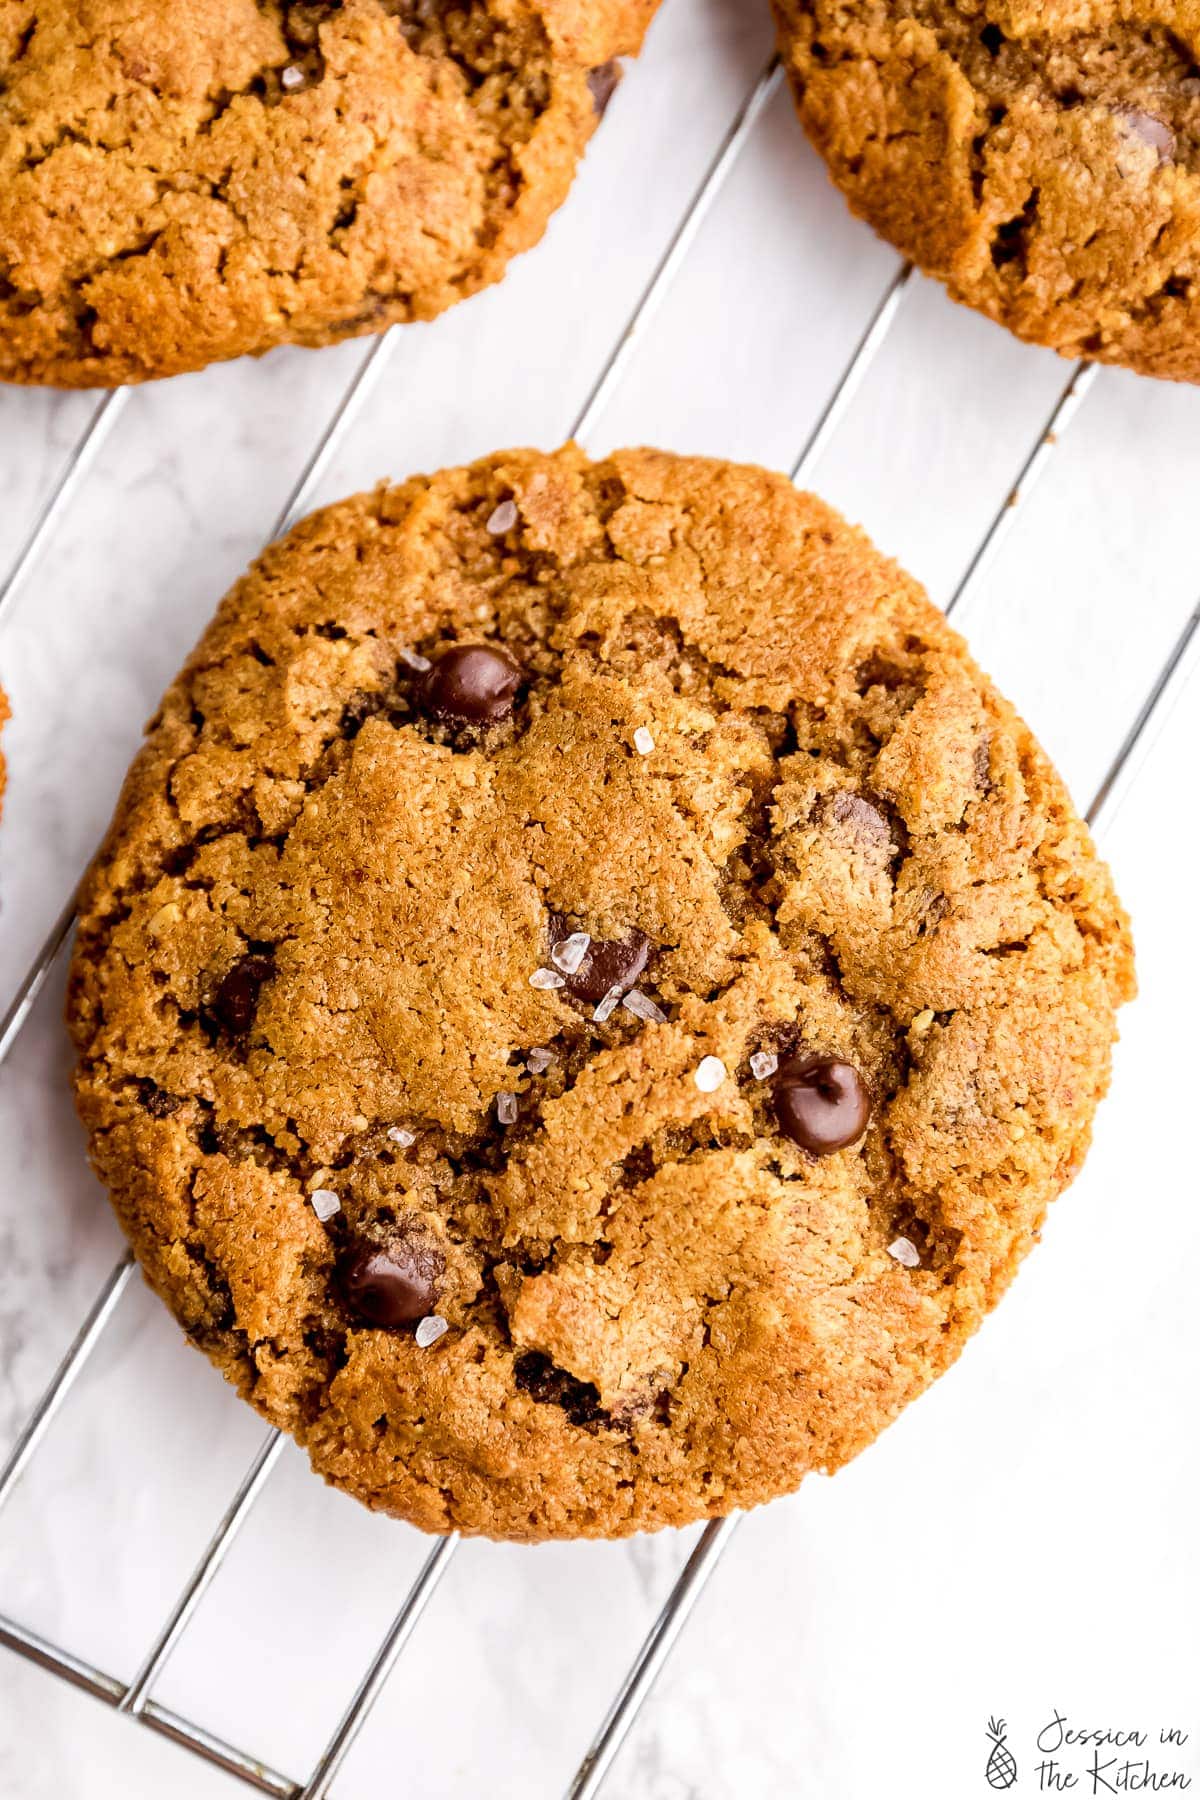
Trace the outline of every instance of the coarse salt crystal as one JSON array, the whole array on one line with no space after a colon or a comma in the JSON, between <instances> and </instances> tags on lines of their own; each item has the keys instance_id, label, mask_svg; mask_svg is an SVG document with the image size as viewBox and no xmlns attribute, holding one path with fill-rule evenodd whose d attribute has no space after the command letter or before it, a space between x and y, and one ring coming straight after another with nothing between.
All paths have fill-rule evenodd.
<instances>
[{"instance_id":1,"label":"coarse salt crystal","mask_svg":"<svg viewBox=\"0 0 1200 1800\"><path fill-rule=\"evenodd\" d=\"M565 975L572 975L577 972L587 954L591 944L590 934L578 931L554 946L551 952L551 960L555 967Z\"/></svg>"},{"instance_id":2,"label":"coarse salt crystal","mask_svg":"<svg viewBox=\"0 0 1200 1800\"><path fill-rule=\"evenodd\" d=\"M716 1056L705 1056L693 1073L693 1079L696 1086L702 1093L713 1093L720 1087L727 1077L726 1065Z\"/></svg>"},{"instance_id":3,"label":"coarse salt crystal","mask_svg":"<svg viewBox=\"0 0 1200 1800\"><path fill-rule=\"evenodd\" d=\"M564 977L554 970L542 967L537 969L530 975L529 982L530 986L538 990L548 991L562 988L565 984Z\"/></svg>"},{"instance_id":4,"label":"coarse salt crystal","mask_svg":"<svg viewBox=\"0 0 1200 1800\"><path fill-rule=\"evenodd\" d=\"M416 1135L407 1129L399 1127L388 1128L387 1137L393 1143L404 1148L411 1147L416 1141Z\"/></svg>"},{"instance_id":5,"label":"coarse salt crystal","mask_svg":"<svg viewBox=\"0 0 1200 1800\"><path fill-rule=\"evenodd\" d=\"M646 1022L666 1022L667 1015L651 998L637 989L633 989L623 997L622 1005L634 1016Z\"/></svg>"},{"instance_id":6,"label":"coarse salt crystal","mask_svg":"<svg viewBox=\"0 0 1200 1800\"><path fill-rule=\"evenodd\" d=\"M294 91L304 85L305 76L302 69L296 65L290 65L282 70L280 77L280 85L286 91Z\"/></svg>"},{"instance_id":7,"label":"coarse salt crystal","mask_svg":"<svg viewBox=\"0 0 1200 1800\"><path fill-rule=\"evenodd\" d=\"M655 741L649 729L643 726L636 729L633 735L633 743L639 754L646 756L653 752L655 745Z\"/></svg>"},{"instance_id":8,"label":"coarse salt crystal","mask_svg":"<svg viewBox=\"0 0 1200 1800\"><path fill-rule=\"evenodd\" d=\"M779 1064L777 1055L770 1052L760 1051L752 1055L749 1060L749 1067L755 1079L760 1081L765 1080L777 1072Z\"/></svg>"},{"instance_id":9,"label":"coarse salt crystal","mask_svg":"<svg viewBox=\"0 0 1200 1800\"><path fill-rule=\"evenodd\" d=\"M335 1192L326 1188L316 1188L309 1197L315 1213L320 1222L325 1222L341 1210L340 1199Z\"/></svg>"},{"instance_id":10,"label":"coarse salt crystal","mask_svg":"<svg viewBox=\"0 0 1200 1800\"><path fill-rule=\"evenodd\" d=\"M400 661L416 672L427 672L432 666L430 659L410 648L404 647L397 652Z\"/></svg>"},{"instance_id":11,"label":"coarse salt crystal","mask_svg":"<svg viewBox=\"0 0 1200 1800\"><path fill-rule=\"evenodd\" d=\"M509 1092L499 1092L497 1096L497 1119L503 1125L510 1125L516 1122L519 1114L519 1103L516 1094Z\"/></svg>"},{"instance_id":12,"label":"coarse salt crystal","mask_svg":"<svg viewBox=\"0 0 1200 1800\"><path fill-rule=\"evenodd\" d=\"M609 989L595 1009L593 1015L594 1022L605 1023L611 1016L621 998L621 989L617 984Z\"/></svg>"},{"instance_id":13,"label":"coarse salt crystal","mask_svg":"<svg viewBox=\"0 0 1200 1800\"><path fill-rule=\"evenodd\" d=\"M899 1237L888 1246L888 1254L901 1265L910 1269L918 1267L920 1263L920 1255L915 1245L905 1237Z\"/></svg>"},{"instance_id":14,"label":"coarse salt crystal","mask_svg":"<svg viewBox=\"0 0 1200 1800\"><path fill-rule=\"evenodd\" d=\"M544 1073L550 1066L554 1059L552 1052L543 1048L534 1048L529 1051L526 1058L526 1066L529 1073L536 1075Z\"/></svg>"},{"instance_id":15,"label":"coarse salt crystal","mask_svg":"<svg viewBox=\"0 0 1200 1800\"><path fill-rule=\"evenodd\" d=\"M437 1315L429 1315L422 1319L416 1327L415 1340L418 1347L424 1349L429 1348L441 1338L450 1329L447 1320Z\"/></svg>"},{"instance_id":16,"label":"coarse salt crystal","mask_svg":"<svg viewBox=\"0 0 1200 1800\"><path fill-rule=\"evenodd\" d=\"M510 499L499 503L487 521L486 528L489 534L496 536L505 535L518 521L518 510L515 502Z\"/></svg>"}]
</instances>

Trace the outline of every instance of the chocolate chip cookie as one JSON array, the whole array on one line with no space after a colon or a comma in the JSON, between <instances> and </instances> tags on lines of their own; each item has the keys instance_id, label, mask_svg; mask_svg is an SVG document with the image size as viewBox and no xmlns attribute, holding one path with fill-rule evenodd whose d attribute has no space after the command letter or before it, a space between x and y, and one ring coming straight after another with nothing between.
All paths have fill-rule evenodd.
<instances>
[{"instance_id":1,"label":"chocolate chip cookie","mask_svg":"<svg viewBox=\"0 0 1200 1800\"><path fill-rule=\"evenodd\" d=\"M917 585L818 500L761 470L634 450L595 464L573 450L513 453L333 505L276 544L232 591L153 721L83 895L69 1005L90 1154L153 1285L217 1366L341 1488L423 1527L518 1539L619 1534L722 1514L779 1495L853 1455L952 1362L1034 1243L1047 1205L1078 1171L1108 1073L1116 1007L1134 991L1129 936L1107 872L1039 747Z\"/></svg>"},{"instance_id":2,"label":"chocolate chip cookie","mask_svg":"<svg viewBox=\"0 0 1200 1800\"><path fill-rule=\"evenodd\" d=\"M783 52L805 126L854 210L960 299L1027 338L1066 355L1117 363L1160 377L1200 381L1200 9L1152 0L790 0L774 0Z\"/></svg>"},{"instance_id":3,"label":"chocolate chip cookie","mask_svg":"<svg viewBox=\"0 0 1200 1800\"><path fill-rule=\"evenodd\" d=\"M618 79L613 59L636 51L658 0L193 0L185 7L135 0L8 0L0 9L0 379L68 386L105 386L163 376L285 343L316 345L433 315L500 278L509 259L540 239Z\"/></svg>"}]
</instances>

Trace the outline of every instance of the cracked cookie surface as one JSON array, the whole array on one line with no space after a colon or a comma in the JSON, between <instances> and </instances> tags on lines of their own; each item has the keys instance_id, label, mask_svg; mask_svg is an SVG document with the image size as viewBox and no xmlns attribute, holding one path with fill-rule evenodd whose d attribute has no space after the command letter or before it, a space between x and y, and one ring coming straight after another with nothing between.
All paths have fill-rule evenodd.
<instances>
[{"instance_id":1,"label":"cracked cookie surface","mask_svg":"<svg viewBox=\"0 0 1200 1800\"><path fill-rule=\"evenodd\" d=\"M766 1500L854 1454L953 1360L1033 1243L1046 1207L1078 1170L1108 1073L1115 1009L1134 987L1129 933L1106 871L1043 753L918 587L826 506L762 470L633 450L593 464L573 450L513 453L348 500L305 521L234 587L151 726L82 897L69 1005L90 1154L153 1285L223 1372L339 1486L422 1527L521 1538L618 1534L688 1521Z\"/></svg>"},{"instance_id":2,"label":"cracked cookie surface","mask_svg":"<svg viewBox=\"0 0 1200 1800\"><path fill-rule=\"evenodd\" d=\"M110 385L172 374L288 342L313 346L431 316L498 279L510 258L535 243L563 198L616 79L613 59L636 51L658 0L190 0L186 8L143 0L0 0L0 379L70 386Z\"/></svg>"},{"instance_id":3,"label":"cracked cookie surface","mask_svg":"<svg viewBox=\"0 0 1200 1800\"><path fill-rule=\"evenodd\" d=\"M854 211L963 300L1028 339L1070 356L1119 363L1150 375L1200 381L1200 4L1195 0L806 0L774 0L784 56L804 124Z\"/></svg>"}]
</instances>

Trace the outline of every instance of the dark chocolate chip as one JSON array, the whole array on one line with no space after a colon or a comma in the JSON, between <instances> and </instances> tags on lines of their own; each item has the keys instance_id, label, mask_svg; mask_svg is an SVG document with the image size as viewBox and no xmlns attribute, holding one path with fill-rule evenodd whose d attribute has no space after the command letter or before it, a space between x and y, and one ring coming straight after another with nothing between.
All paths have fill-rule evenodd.
<instances>
[{"instance_id":1,"label":"dark chocolate chip","mask_svg":"<svg viewBox=\"0 0 1200 1800\"><path fill-rule=\"evenodd\" d=\"M826 804L827 816L837 823L849 824L857 837L879 845L891 844L892 830L887 815L860 795L847 791L841 791L830 796Z\"/></svg>"},{"instance_id":2,"label":"dark chocolate chip","mask_svg":"<svg viewBox=\"0 0 1200 1800\"><path fill-rule=\"evenodd\" d=\"M587 79L597 117L603 118L611 100L622 78L622 69L617 61L609 61L590 70Z\"/></svg>"},{"instance_id":3,"label":"dark chocolate chip","mask_svg":"<svg viewBox=\"0 0 1200 1800\"><path fill-rule=\"evenodd\" d=\"M344 1264L341 1275L342 1291L351 1309L368 1324L388 1329L418 1322L430 1313L435 1305L437 1280L445 1264L438 1250L401 1238L379 1245L362 1245Z\"/></svg>"},{"instance_id":4,"label":"dark chocolate chip","mask_svg":"<svg viewBox=\"0 0 1200 1800\"><path fill-rule=\"evenodd\" d=\"M633 987L647 966L652 948L651 940L635 928L620 940L593 940L577 970L564 976L566 989L575 998L596 1006L614 986L624 993ZM571 935L574 929L561 915L551 915L550 936L552 948Z\"/></svg>"},{"instance_id":5,"label":"dark chocolate chip","mask_svg":"<svg viewBox=\"0 0 1200 1800\"><path fill-rule=\"evenodd\" d=\"M800 1057L787 1062L776 1077L773 1095L775 1113L781 1130L803 1149L816 1156L829 1155L856 1142L867 1128L871 1114L870 1098L859 1072L850 1064L830 1058Z\"/></svg>"},{"instance_id":6,"label":"dark chocolate chip","mask_svg":"<svg viewBox=\"0 0 1200 1800\"><path fill-rule=\"evenodd\" d=\"M142 1105L152 1118L161 1119L172 1116L185 1103L180 1097L172 1095L162 1090L151 1079L143 1078L136 1081L136 1088Z\"/></svg>"},{"instance_id":7,"label":"dark chocolate chip","mask_svg":"<svg viewBox=\"0 0 1200 1800\"><path fill-rule=\"evenodd\" d=\"M423 710L433 718L453 725L498 723L510 715L522 678L522 670L505 651L482 645L456 645L444 651L424 678L420 694Z\"/></svg>"},{"instance_id":8,"label":"dark chocolate chip","mask_svg":"<svg viewBox=\"0 0 1200 1800\"><path fill-rule=\"evenodd\" d=\"M1130 106L1119 106L1114 109L1117 116L1131 134L1156 152L1159 164L1164 165L1174 161L1176 145L1175 135L1169 124L1158 115Z\"/></svg>"},{"instance_id":9,"label":"dark chocolate chip","mask_svg":"<svg viewBox=\"0 0 1200 1800\"><path fill-rule=\"evenodd\" d=\"M593 1383L584 1382L553 1364L549 1357L539 1351L528 1351L519 1355L514 1361L514 1378L516 1387L540 1404L553 1404L562 1408L571 1424L587 1429L611 1423L610 1416L601 1405L599 1391Z\"/></svg>"},{"instance_id":10,"label":"dark chocolate chip","mask_svg":"<svg viewBox=\"0 0 1200 1800\"><path fill-rule=\"evenodd\" d=\"M245 1036L253 1024L262 988L274 973L274 963L270 957L260 954L250 954L239 959L229 970L219 984L210 1009L217 1023L235 1037Z\"/></svg>"}]
</instances>

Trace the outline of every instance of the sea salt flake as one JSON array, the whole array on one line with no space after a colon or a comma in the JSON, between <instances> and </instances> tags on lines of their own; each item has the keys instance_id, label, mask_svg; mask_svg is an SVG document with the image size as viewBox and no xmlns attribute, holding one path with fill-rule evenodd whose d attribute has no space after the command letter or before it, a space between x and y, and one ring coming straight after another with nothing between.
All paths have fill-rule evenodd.
<instances>
[{"instance_id":1,"label":"sea salt flake","mask_svg":"<svg viewBox=\"0 0 1200 1800\"><path fill-rule=\"evenodd\" d=\"M429 1315L418 1323L415 1333L415 1342L420 1349L429 1348L441 1338L449 1329L448 1321L439 1315Z\"/></svg>"},{"instance_id":2,"label":"sea salt flake","mask_svg":"<svg viewBox=\"0 0 1200 1800\"><path fill-rule=\"evenodd\" d=\"M419 673L427 672L432 665L430 660L411 648L403 647L397 652L399 660L412 670Z\"/></svg>"},{"instance_id":3,"label":"sea salt flake","mask_svg":"<svg viewBox=\"0 0 1200 1800\"><path fill-rule=\"evenodd\" d=\"M636 729L633 735L633 743L639 754L646 756L652 753L655 747L655 741L649 729L643 726Z\"/></svg>"},{"instance_id":4,"label":"sea salt flake","mask_svg":"<svg viewBox=\"0 0 1200 1800\"><path fill-rule=\"evenodd\" d=\"M654 1000L637 989L633 989L623 997L622 1005L633 1015L646 1022L666 1022L667 1016Z\"/></svg>"},{"instance_id":5,"label":"sea salt flake","mask_svg":"<svg viewBox=\"0 0 1200 1800\"><path fill-rule=\"evenodd\" d=\"M749 1065L752 1075L759 1081L766 1080L777 1072L779 1064L777 1055L770 1052L760 1051L752 1055L749 1060Z\"/></svg>"},{"instance_id":6,"label":"sea salt flake","mask_svg":"<svg viewBox=\"0 0 1200 1800\"><path fill-rule=\"evenodd\" d=\"M519 1115L519 1103L516 1094L509 1092L500 1092L497 1096L497 1119L503 1125L510 1125L516 1122Z\"/></svg>"},{"instance_id":7,"label":"sea salt flake","mask_svg":"<svg viewBox=\"0 0 1200 1800\"><path fill-rule=\"evenodd\" d=\"M622 996L621 989L618 985L613 985L607 992L595 1009L593 1015L594 1022L603 1023L610 1018Z\"/></svg>"},{"instance_id":8,"label":"sea salt flake","mask_svg":"<svg viewBox=\"0 0 1200 1800\"><path fill-rule=\"evenodd\" d=\"M899 1237L888 1246L888 1254L901 1265L910 1269L920 1267L920 1255L915 1245L908 1239L904 1237Z\"/></svg>"},{"instance_id":9,"label":"sea salt flake","mask_svg":"<svg viewBox=\"0 0 1200 1800\"><path fill-rule=\"evenodd\" d=\"M566 975L572 975L577 972L587 954L591 944L590 935L585 932L578 932L571 935L554 946L551 952L551 960L556 968Z\"/></svg>"},{"instance_id":10,"label":"sea salt flake","mask_svg":"<svg viewBox=\"0 0 1200 1800\"><path fill-rule=\"evenodd\" d=\"M723 1084L727 1076L726 1065L716 1056L705 1056L693 1073L693 1081L701 1093L713 1093Z\"/></svg>"},{"instance_id":11,"label":"sea salt flake","mask_svg":"<svg viewBox=\"0 0 1200 1800\"><path fill-rule=\"evenodd\" d=\"M310 1200L317 1217L321 1222L325 1222L341 1211L341 1203L337 1194L332 1190L325 1188L317 1188L310 1194Z\"/></svg>"},{"instance_id":12,"label":"sea salt flake","mask_svg":"<svg viewBox=\"0 0 1200 1800\"><path fill-rule=\"evenodd\" d=\"M411 1147L416 1141L416 1134L402 1127L395 1126L389 1128L386 1135L391 1142L403 1148Z\"/></svg>"},{"instance_id":13,"label":"sea salt flake","mask_svg":"<svg viewBox=\"0 0 1200 1800\"><path fill-rule=\"evenodd\" d=\"M516 524L519 516L516 504L511 499L499 503L487 521L486 529L492 536L502 536L512 529Z\"/></svg>"},{"instance_id":14,"label":"sea salt flake","mask_svg":"<svg viewBox=\"0 0 1200 1800\"><path fill-rule=\"evenodd\" d=\"M529 978L529 985L535 989L546 991L559 989L566 985L563 976L554 970L542 967L535 970Z\"/></svg>"},{"instance_id":15,"label":"sea salt flake","mask_svg":"<svg viewBox=\"0 0 1200 1800\"><path fill-rule=\"evenodd\" d=\"M280 75L280 85L286 91L294 91L303 86L305 79L303 70L298 65L290 65L283 69Z\"/></svg>"},{"instance_id":16,"label":"sea salt flake","mask_svg":"<svg viewBox=\"0 0 1200 1800\"><path fill-rule=\"evenodd\" d=\"M535 1075L539 1075L545 1072L551 1065L554 1059L552 1052L544 1048L534 1048L527 1053L526 1066L529 1073Z\"/></svg>"}]
</instances>

